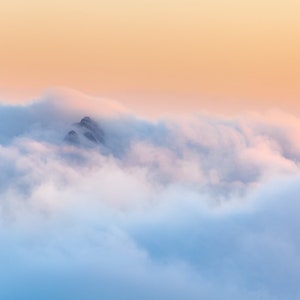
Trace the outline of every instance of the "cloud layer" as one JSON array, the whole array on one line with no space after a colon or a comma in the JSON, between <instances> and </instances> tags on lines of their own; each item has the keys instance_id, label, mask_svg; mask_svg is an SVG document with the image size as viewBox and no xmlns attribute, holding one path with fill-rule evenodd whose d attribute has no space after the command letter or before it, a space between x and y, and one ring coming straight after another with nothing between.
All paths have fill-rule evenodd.
<instances>
[{"instance_id":1,"label":"cloud layer","mask_svg":"<svg viewBox=\"0 0 300 300\"><path fill-rule=\"evenodd\" d=\"M230 119L211 114L204 114L153 121L145 120L116 104L104 101L95 105L96 100L78 95L76 107L71 96L65 102L66 94L55 93L26 106L0 106L0 149L0 244L0 299L239 299L300 299L300 267L299 212L300 176L299 172L300 144L297 136L300 131L300 120L290 115L274 111L261 115L253 113ZM70 127L87 114L95 119L105 134L105 143L94 147L79 147L66 144L63 139Z\"/></svg>"}]
</instances>

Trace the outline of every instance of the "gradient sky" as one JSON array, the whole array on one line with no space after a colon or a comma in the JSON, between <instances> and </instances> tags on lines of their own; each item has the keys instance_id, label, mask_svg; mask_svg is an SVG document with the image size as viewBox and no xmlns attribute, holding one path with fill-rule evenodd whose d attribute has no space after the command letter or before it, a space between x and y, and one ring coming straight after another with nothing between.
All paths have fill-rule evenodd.
<instances>
[{"instance_id":1,"label":"gradient sky","mask_svg":"<svg viewBox=\"0 0 300 300\"><path fill-rule=\"evenodd\" d=\"M14 0L0 2L0 97L8 101L22 100L32 97L36 97L49 87L58 86L68 87L99 96L108 96L118 99L137 110L146 112L191 110L209 108L229 112L241 109L262 109L277 107L295 112L300 111L299 99L300 95L300 20L299 16L300 4L299 0L254 0L250 1L228 0L213 0L209 1L193 0L119 0L101 1L93 0L61 1Z\"/></svg>"}]
</instances>

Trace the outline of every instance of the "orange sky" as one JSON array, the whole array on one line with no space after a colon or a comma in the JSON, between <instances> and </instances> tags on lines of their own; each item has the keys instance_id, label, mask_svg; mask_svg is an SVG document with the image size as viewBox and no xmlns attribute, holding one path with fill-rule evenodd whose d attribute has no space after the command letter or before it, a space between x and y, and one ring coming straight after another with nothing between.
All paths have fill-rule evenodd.
<instances>
[{"instance_id":1,"label":"orange sky","mask_svg":"<svg viewBox=\"0 0 300 300\"><path fill-rule=\"evenodd\" d=\"M244 108L248 109L267 108L275 106L294 111L300 111L300 0L205 0L112 0L108 1L94 0L43 0L11 0L0 2L0 97L8 99L23 99L37 96L44 90L53 86L65 86L96 95L113 97L136 109L153 112L172 110L178 111L211 108L223 111L233 111Z\"/></svg>"}]
</instances>

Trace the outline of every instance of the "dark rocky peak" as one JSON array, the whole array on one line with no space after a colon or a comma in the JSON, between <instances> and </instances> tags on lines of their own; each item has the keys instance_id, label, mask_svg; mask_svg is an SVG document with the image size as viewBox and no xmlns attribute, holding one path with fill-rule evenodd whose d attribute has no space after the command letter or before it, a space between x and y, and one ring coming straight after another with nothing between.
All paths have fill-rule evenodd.
<instances>
[{"instance_id":1,"label":"dark rocky peak","mask_svg":"<svg viewBox=\"0 0 300 300\"><path fill-rule=\"evenodd\" d=\"M73 130L72 130L68 132L68 135L73 136L77 136L77 133Z\"/></svg>"},{"instance_id":2,"label":"dark rocky peak","mask_svg":"<svg viewBox=\"0 0 300 300\"><path fill-rule=\"evenodd\" d=\"M73 130L70 130L65 137L64 140L66 142L74 145L79 144L79 137L77 133Z\"/></svg>"},{"instance_id":3,"label":"dark rocky peak","mask_svg":"<svg viewBox=\"0 0 300 300\"><path fill-rule=\"evenodd\" d=\"M104 136L105 136L103 131L96 121L95 121L88 116L86 116L80 120L80 122L74 124L73 129L69 131L64 140L72 144L91 146L93 144L104 144Z\"/></svg>"},{"instance_id":4,"label":"dark rocky peak","mask_svg":"<svg viewBox=\"0 0 300 300\"><path fill-rule=\"evenodd\" d=\"M96 122L93 120L88 116L87 116L83 118L82 118L80 122L77 124L83 127L90 128L94 126L97 126Z\"/></svg>"}]
</instances>

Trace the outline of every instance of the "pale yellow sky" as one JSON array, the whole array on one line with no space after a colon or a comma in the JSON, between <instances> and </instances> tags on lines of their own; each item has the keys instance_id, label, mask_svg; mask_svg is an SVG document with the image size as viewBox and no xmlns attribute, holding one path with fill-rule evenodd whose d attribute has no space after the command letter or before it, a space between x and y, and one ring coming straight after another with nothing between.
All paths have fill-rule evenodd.
<instances>
[{"instance_id":1,"label":"pale yellow sky","mask_svg":"<svg viewBox=\"0 0 300 300\"><path fill-rule=\"evenodd\" d=\"M171 106L175 109L197 109L203 106L228 110L232 109L277 106L293 110L300 109L299 99L300 95L300 0L290 0L281 1L261 0L212 0L208 1L194 0L112 0L108 1L92 0L62 1L13 0L0 2L0 97L10 99L22 99L35 96L51 86L65 86L96 95L109 95L119 98L133 107L155 110L166 109Z\"/></svg>"}]
</instances>

